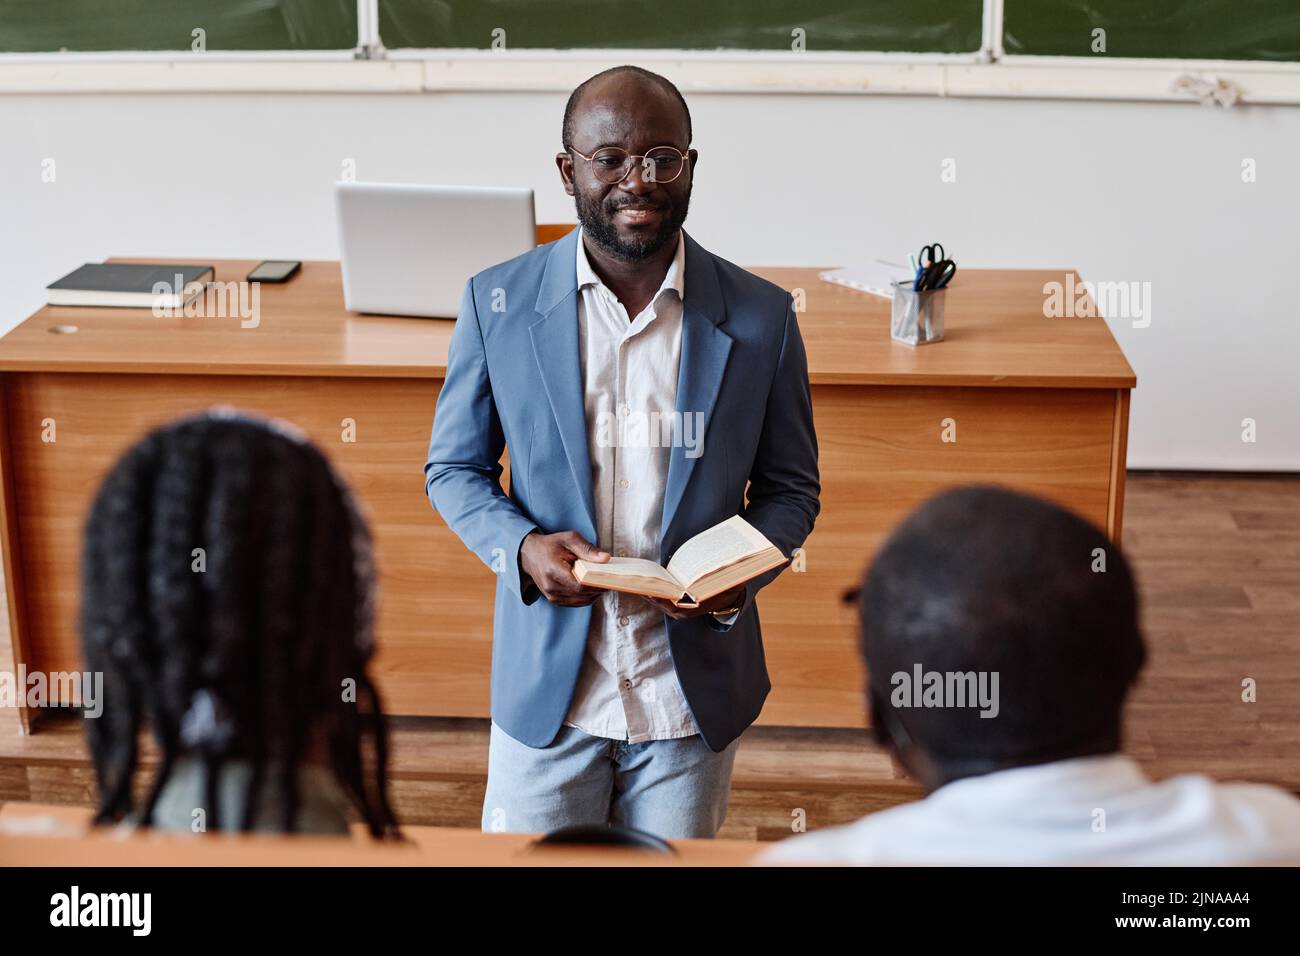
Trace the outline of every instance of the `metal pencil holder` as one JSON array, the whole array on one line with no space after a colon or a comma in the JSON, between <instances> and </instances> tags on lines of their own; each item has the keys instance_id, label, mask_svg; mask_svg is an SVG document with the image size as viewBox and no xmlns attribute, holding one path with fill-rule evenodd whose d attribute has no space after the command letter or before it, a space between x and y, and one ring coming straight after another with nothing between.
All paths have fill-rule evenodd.
<instances>
[{"instance_id":1,"label":"metal pencil holder","mask_svg":"<svg viewBox=\"0 0 1300 956\"><path fill-rule=\"evenodd\" d=\"M944 337L945 288L916 292L910 283L895 283L891 319L891 338L910 346L914 346L941 341Z\"/></svg>"}]
</instances>

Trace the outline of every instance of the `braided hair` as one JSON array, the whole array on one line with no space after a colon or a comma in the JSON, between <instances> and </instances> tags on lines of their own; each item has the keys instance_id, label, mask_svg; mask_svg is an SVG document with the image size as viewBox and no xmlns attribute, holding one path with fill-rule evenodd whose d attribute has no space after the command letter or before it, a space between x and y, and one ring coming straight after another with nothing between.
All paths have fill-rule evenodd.
<instances>
[{"instance_id":1,"label":"braided hair","mask_svg":"<svg viewBox=\"0 0 1300 956\"><path fill-rule=\"evenodd\" d=\"M387 793L387 737L381 702L366 669L373 652L373 571L369 531L345 485L315 445L286 427L220 410L162 426L129 449L105 478L87 519L83 556L81 634L87 667L104 675L103 715L85 724L101 797L95 823L118 822L132 813L139 732L147 724L160 750L160 762L137 821L151 826L155 806L179 757L198 757L204 768L209 825L220 828L217 781L226 760L246 761L252 767L240 829L252 830L260 797L273 786L281 796L282 830L294 831L299 803L297 771L309 754L321 754L375 838L398 835Z\"/></svg>"}]
</instances>

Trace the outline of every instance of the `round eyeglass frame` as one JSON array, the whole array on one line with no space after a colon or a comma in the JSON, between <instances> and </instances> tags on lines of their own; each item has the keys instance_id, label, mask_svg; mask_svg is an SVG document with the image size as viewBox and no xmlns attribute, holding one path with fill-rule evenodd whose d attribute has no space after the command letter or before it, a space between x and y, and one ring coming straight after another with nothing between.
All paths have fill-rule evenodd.
<instances>
[{"instance_id":1,"label":"round eyeglass frame","mask_svg":"<svg viewBox=\"0 0 1300 956\"><path fill-rule=\"evenodd\" d=\"M571 146L566 147L566 151L571 152L592 164L596 156L605 151L612 151L625 154L623 164L617 171L617 178L609 179L601 175L593 165L592 174L598 180L609 185L615 185L626 179L636 165L636 160L641 160L643 181L661 184L671 183L681 176L689 165L690 155L672 146L665 145L651 148L644 154L632 154L618 147L609 146L598 149L589 157ZM681 165L676 174L667 179L660 178L651 172L650 178L646 178L647 168L646 160L657 150L669 150L681 159Z\"/></svg>"}]
</instances>

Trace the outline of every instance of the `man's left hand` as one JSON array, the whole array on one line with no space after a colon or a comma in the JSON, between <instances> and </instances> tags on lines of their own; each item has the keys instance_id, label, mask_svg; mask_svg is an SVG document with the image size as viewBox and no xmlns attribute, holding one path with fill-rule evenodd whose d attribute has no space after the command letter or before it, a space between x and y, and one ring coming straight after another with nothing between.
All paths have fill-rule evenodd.
<instances>
[{"instance_id":1,"label":"man's left hand","mask_svg":"<svg viewBox=\"0 0 1300 956\"><path fill-rule=\"evenodd\" d=\"M698 608L682 608L665 599L646 596L646 600L674 620L683 620L705 615L735 607L741 604L744 594L744 585L740 585L731 591L716 595L702 603Z\"/></svg>"}]
</instances>

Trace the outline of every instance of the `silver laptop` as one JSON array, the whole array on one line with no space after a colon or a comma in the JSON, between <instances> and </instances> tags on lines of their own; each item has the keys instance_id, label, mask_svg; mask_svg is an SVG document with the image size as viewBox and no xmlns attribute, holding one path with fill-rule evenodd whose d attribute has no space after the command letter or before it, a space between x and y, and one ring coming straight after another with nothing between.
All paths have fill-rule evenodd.
<instances>
[{"instance_id":1,"label":"silver laptop","mask_svg":"<svg viewBox=\"0 0 1300 956\"><path fill-rule=\"evenodd\" d=\"M454 318L458 313L466 281L484 268L524 253L536 245L533 190L525 188L511 188L361 183L335 183L345 303L349 310L370 313Z\"/></svg>"}]
</instances>

